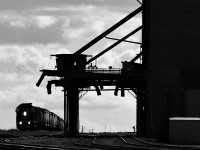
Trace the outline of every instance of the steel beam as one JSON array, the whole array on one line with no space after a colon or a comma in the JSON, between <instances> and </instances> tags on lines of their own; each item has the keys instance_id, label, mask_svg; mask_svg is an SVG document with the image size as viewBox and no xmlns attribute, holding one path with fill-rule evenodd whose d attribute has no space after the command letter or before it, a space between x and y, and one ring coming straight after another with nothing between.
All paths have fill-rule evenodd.
<instances>
[{"instance_id":1,"label":"steel beam","mask_svg":"<svg viewBox=\"0 0 200 150\"><path fill-rule=\"evenodd\" d=\"M110 46L103 51L98 54L86 62L86 64L88 64L95 60L96 59L101 56L105 53L119 44L131 36L136 33L143 28L142 27L141 25L140 27L139 27L127 35L125 36L121 39Z\"/></svg>"},{"instance_id":2,"label":"steel beam","mask_svg":"<svg viewBox=\"0 0 200 150\"><path fill-rule=\"evenodd\" d=\"M113 31L129 20L143 10L142 6L140 7L134 11L118 22L114 25L98 36L92 40L84 46L74 53L75 54L80 54L82 53L89 48L99 41Z\"/></svg>"},{"instance_id":3,"label":"steel beam","mask_svg":"<svg viewBox=\"0 0 200 150\"><path fill-rule=\"evenodd\" d=\"M142 56L143 52L142 50L138 55L137 53L137 56L133 58L130 62L133 63Z\"/></svg>"},{"instance_id":4,"label":"steel beam","mask_svg":"<svg viewBox=\"0 0 200 150\"><path fill-rule=\"evenodd\" d=\"M74 81L72 80L67 76L65 76L65 80L64 93L67 91L67 95L65 95L64 105L64 125L65 123L64 133L66 137L70 137L75 136L78 132L79 134L79 93L78 88L75 84L74 86Z\"/></svg>"},{"instance_id":5,"label":"steel beam","mask_svg":"<svg viewBox=\"0 0 200 150\"><path fill-rule=\"evenodd\" d=\"M137 42L126 40L122 41L125 42L136 44L141 44L139 45L143 44L141 42ZM108 37L105 37L106 39L117 40L117 41L120 40L120 39Z\"/></svg>"}]
</instances>

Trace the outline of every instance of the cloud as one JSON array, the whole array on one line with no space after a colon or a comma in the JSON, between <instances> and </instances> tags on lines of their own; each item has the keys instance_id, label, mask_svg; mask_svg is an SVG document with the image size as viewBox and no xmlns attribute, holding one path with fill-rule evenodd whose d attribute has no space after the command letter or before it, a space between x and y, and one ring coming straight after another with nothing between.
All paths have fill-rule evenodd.
<instances>
[{"instance_id":1,"label":"cloud","mask_svg":"<svg viewBox=\"0 0 200 150\"><path fill-rule=\"evenodd\" d=\"M109 35L111 37L112 37L120 39L131 32L137 28L142 25L141 13L140 15L139 13L139 15L132 18L118 28ZM114 24L129 14L125 13L115 13L113 14L112 15L112 16L108 22L111 22L111 24ZM141 38L141 31L139 31L127 39L128 40L138 42L140 42Z\"/></svg>"},{"instance_id":2,"label":"cloud","mask_svg":"<svg viewBox=\"0 0 200 150\"><path fill-rule=\"evenodd\" d=\"M97 96L97 93L95 91L87 93L80 101L80 106L82 109L91 110L89 109L96 110L120 110L124 108L122 107L128 107L128 105L124 105L126 104L121 102L126 99L131 99L133 98L130 94L126 92L126 97L114 96L114 90L109 92L107 91L102 91L100 96ZM103 87L106 89L113 89L116 87Z\"/></svg>"},{"instance_id":3,"label":"cloud","mask_svg":"<svg viewBox=\"0 0 200 150\"><path fill-rule=\"evenodd\" d=\"M30 84L35 85L42 73L38 70L47 69L55 69L55 59L54 57L50 58L51 53L52 54L63 53L69 53L69 51L62 46L58 44L54 45L50 45L30 45L25 46L17 45L0 45L0 81L1 83L0 90L4 90L18 85L22 85L27 86L25 85ZM41 86L46 86L46 82L44 85L44 82L49 78L45 78L45 79Z\"/></svg>"},{"instance_id":4,"label":"cloud","mask_svg":"<svg viewBox=\"0 0 200 150\"><path fill-rule=\"evenodd\" d=\"M124 1L118 0L69 0L65 1L61 0L33 0L35 1L29 0L1 0L0 3L0 10L12 10L25 11L35 9L39 7L47 7L45 6L52 7L58 7L70 5L76 6L83 5L91 5L101 7L106 7L107 9L120 10L120 11L124 10L129 11L135 7L139 6L139 5L137 1L123 0Z\"/></svg>"},{"instance_id":5,"label":"cloud","mask_svg":"<svg viewBox=\"0 0 200 150\"><path fill-rule=\"evenodd\" d=\"M56 43L67 43L70 41L84 38L86 42L87 41L103 32L107 28L114 24L118 20L125 16L127 13L116 12L112 12L108 9L98 7L97 5L93 5L93 1L87 1L82 4L83 1L76 1L80 3L78 3L71 1L63 4L60 0L58 4L53 7L54 2L56 1L52 0L48 3L46 0L42 0L44 4L46 2L46 5L38 5L37 9L29 11L27 9L26 13L22 12L13 10L14 11L0 11L0 37L1 39L0 43L17 43L26 44L39 43L43 44ZM125 30L129 30L129 27L133 25L132 21L128 26L125 26ZM119 30L117 33L122 33L124 32ZM92 5L86 5L90 3ZM20 0L21 2L24 0Z\"/></svg>"},{"instance_id":6,"label":"cloud","mask_svg":"<svg viewBox=\"0 0 200 150\"><path fill-rule=\"evenodd\" d=\"M44 15L35 13L31 14L24 14L11 12L7 13L6 12L0 13L0 32L3 37L0 43L19 43L26 44L39 43L43 44L54 43L67 43L70 38L80 38L84 37L88 38L88 36L100 34L104 29L104 21L100 19L98 14L95 18L92 14L95 12L96 8L92 6L80 6L78 7L70 7L64 8L71 13L67 15L56 16L54 15ZM77 12L75 14L72 12Z\"/></svg>"},{"instance_id":7,"label":"cloud","mask_svg":"<svg viewBox=\"0 0 200 150\"><path fill-rule=\"evenodd\" d=\"M21 18L20 20L19 18L15 20L10 20L9 25L10 23L10 26L21 28L25 28L26 26L25 21Z\"/></svg>"},{"instance_id":8,"label":"cloud","mask_svg":"<svg viewBox=\"0 0 200 150\"><path fill-rule=\"evenodd\" d=\"M38 72L41 69L46 68L49 63L50 56L51 54L62 53L71 53L66 49L64 45L55 44L45 45L39 45L35 44L37 45L0 45L0 64L1 68L0 69L1 73L18 74L20 75L27 74L31 75Z\"/></svg>"},{"instance_id":9,"label":"cloud","mask_svg":"<svg viewBox=\"0 0 200 150\"><path fill-rule=\"evenodd\" d=\"M0 22L0 37L1 39L0 44L5 44L9 43L14 44L20 44L18 43L25 44L32 44L39 43L43 44L56 43L62 43L67 42L61 37L62 33L60 29L60 25L54 17L50 16L23 16L11 15L3 16L5 15L1 16L0 17L1 18L2 18Z\"/></svg>"},{"instance_id":10,"label":"cloud","mask_svg":"<svg viewBox=\"0 0 200 150\"><path fill-rule=\"evenodd\" d=\"M6 45L7 46L0 46L0 65L2 66L0 70L1 70L2 73L21 73L19 74L30 73L28 74L38 71L38 68L45 63L44 61L45 59L41 54L37 48L31 47L10 46Z\"/></svg>"},{"instance_id":11,"label":"cloud","mask_svg":"<svg viewBox=\"0 0 200 150\"><path fill-rule=\"evenodd\" d=\"M120 109L120 106L117 101L114 101L112 100L114 96L107 95L103 96L100 96L98 97L92 93L91 92L89 96L85 96L87 97L87 100L82 100L80 103L81 108L84 109L88 110L91 109L97 110L99 109L103 110L110 109L108 110L113 109ZM110 101L105 101L108 99L110 99ZM95 96L95 100L94 98Z\"/></svg>"},{"instance_id":12,"label":"cloud","mask_svg":"<svg viewBox=\"0 0 200 150\"><path fill-rule=\"evenodd\" d=\"M6 109L1 109L0 112L0 119L1 117L0 122L0 126L1 124L0 128L3 129L11 129L16 128L16 118L15 109L10 109L4 110Z\"/></svg>"},{"instance_id":13,"label":"cloud","mask_svg":"<svg viewBox=\"0 0 200 150\"><path fill-rule=\"evenodd\" d=\"M79 11L79 13L68 16L69 22L66 27L66 25L63 25L62 27L63 32L64 30L63 36L73 40L84 38L88 38L93 37L103 32L105 28L105 21L102 17L99 10L95 7L91 6L80 6L82 7L75 8L75 10L71 8L67 8L68 10L75 11ZM97 14L93 15L91 15L95 13Z\"/></svg>"},{"instance_id":14,"label":"cloud","mask_svg":"<svg viewBox=\"0 0 200 150\"><path fill-rule=\"evenodd\" d=\"M122 68L122 63L120 62L127 61L131 61L136 55L137 54L139 53L139 48L138 48L134 50L132 49L122 50L122 52L121 53L117 52L120 50L111 50L106 53L100 57L97 61L98 65L98 67L103 68L109 68L107 67L112 66L114 68Z\"/></svg>"},{"instance_id":15,"label":"cloud","mask_svg":"<svg viewBox=\"0 0 200 150\"><path fill-rule=\"evenodd\" d=\"M3 12L1 13L0 14L0 18L1 18L0 22L2 23L6 23L13 27L26 28L30 27L31 26L35 26L39 28L44 28L52 25L56 23L57 21L57 19L53 16L46 15L48 16L40 15L24 14L17 13L11 12L6 12L8 13Z\"/></svg>"},{"instance_id":16,"label":"cloud","mask_svg":"<svg viewBox=\"0 0 200 150\"><path fill-rule=\"evenodd\" d=\"M36 24L39 28L43 28L42 29L50 26L56 23L57 21L57 19L55 17L51 16L35 16L34 18L33 16L33 21L37 23Z\"/></svg>"},{"instance_id":17,"label":"cloud","mask_svg":"<svg viewBox=\"0 0 200 150\"><path fill-rule=\"evenodd\" d=\"M71 39L70 42L77 41L77 40L83 43L87 43L88 42L112 26L121 19L127 15L123 13L114 12L107 14L108 12L104 10L100 11L96 10L95 12L95 16L89 15L85 18L83 17L85 16L79 16L75 19L70 19L70 22L68 27L63 29L65 37L68 37L68 39ZM108 36L110 37L119 38L119 39L123 37L141 25L141 18L134 18L132 19L110 34ZM109 44L117 41L115 41L106 39L102 39L100 42L96 43L92 48L91 46L90 50L94 51L92 53L105 49ZM121 51L132 48L134 49L138 48L138 45L124 42L123 42L117 46L118 48L116 49L121 49ZM134 35L127 39L128 40L133 41L140 42L141 38L141 32L138 32L138 33Z\"/></svg>"}]
</instances>

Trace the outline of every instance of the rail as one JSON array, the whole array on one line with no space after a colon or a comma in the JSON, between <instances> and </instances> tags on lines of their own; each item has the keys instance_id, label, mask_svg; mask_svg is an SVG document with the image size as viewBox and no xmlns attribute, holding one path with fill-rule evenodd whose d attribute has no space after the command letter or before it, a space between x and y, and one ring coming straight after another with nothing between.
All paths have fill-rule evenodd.
<instances>
[{"instance_id":1,"label":"rail","mask_svg":"<svg viewBox=\"0 0 200 150\"><path fill-rule=\"evenodd\" d=\"M146 70L130 69L111 68L107 69L106 67L106 69L100 68L94 68L90 69L91 68L84 70L58 70L60 71L56 70L39 70L43 73L42 74L40 78L36 84L36 86L38 86L39 87L41 83L45 76L48 76L61 77L61 78L65 76L66 73L80 73L81 76L81 73L87 73L102 74L121 75L119 74L126 75L135 75L133 74L140 75L144 75L148 72Z\"/></svg>"},{"instance_id":2,"label":"rail","mask_svg":"<svg viewBox=\"0 0 200 150\"><path fill-rule=\"evenodd\" d=\"M98 69L86 69L85 72L87 72L99 74L121 74L125 75L132 74L146 74L147 71L142 69L143 70L136 69L132 70L134 69L130 70L131 69L115 68L110 69L100 68L96 68Z\"/></svg>"},{"instance_id":3,"label":"rail","mask_svg":"<svg viewBox=\"0 0 200 150\"><path fill-rule=\"evenodd\" d=\"M100 68L96 69L86 69L86 72L96 73L105 74L121 74L121 69L119 68L106 69L104 68Z\"/></svg>"}]
</instances>

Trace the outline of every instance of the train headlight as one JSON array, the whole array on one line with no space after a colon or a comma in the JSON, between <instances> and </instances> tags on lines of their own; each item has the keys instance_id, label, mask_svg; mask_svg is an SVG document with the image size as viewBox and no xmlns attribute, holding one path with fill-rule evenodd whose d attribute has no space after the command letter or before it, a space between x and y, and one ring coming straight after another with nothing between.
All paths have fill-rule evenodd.
<instances>
[{"instance_id":1,"label":"train headlight","mask_svg":"<svg viewBox=\"0 0 200 150\"><path fill-rule=\"evenodd\" d=\"M27 112L25 110L23 113L24 116L27 116Z\"/></svg>"},{"instance_id":2,"label":"train headlight","mask_svg":"<svg viewBox=\"0 0 200 150\"><path fill-rule=\"evenodd\" d=\"M22 122L20 120L19 124L22 125Z\"/></svg>"},{"instance_id":3,"label":"train headlight","mask_svg":"<svg viewBox=\"0 0 200 150\"><path fill-rule=\"evenodd\" d=\"M30 120L28 123L29 124L31 124Z\"/></svg>"}]
</instances>

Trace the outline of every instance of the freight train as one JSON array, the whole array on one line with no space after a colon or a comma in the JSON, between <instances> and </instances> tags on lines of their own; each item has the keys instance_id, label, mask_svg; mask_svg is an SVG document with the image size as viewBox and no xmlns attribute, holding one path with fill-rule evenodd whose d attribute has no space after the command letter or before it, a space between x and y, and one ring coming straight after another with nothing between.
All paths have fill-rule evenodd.
<instances>
[{"instance_id":1,"label":"freight train","mask_svg":"<svg viewBox=\"0 0 200 150\"><path fill-rule=\"evenodd\" d=\"M16 109L16 126L18 130L35 130L39 129L50 130L63 130L64 126L64 120L52 112L46 109L38 107L32 105L32 103L21 103Z\"/></svg>"}]
</instances>

